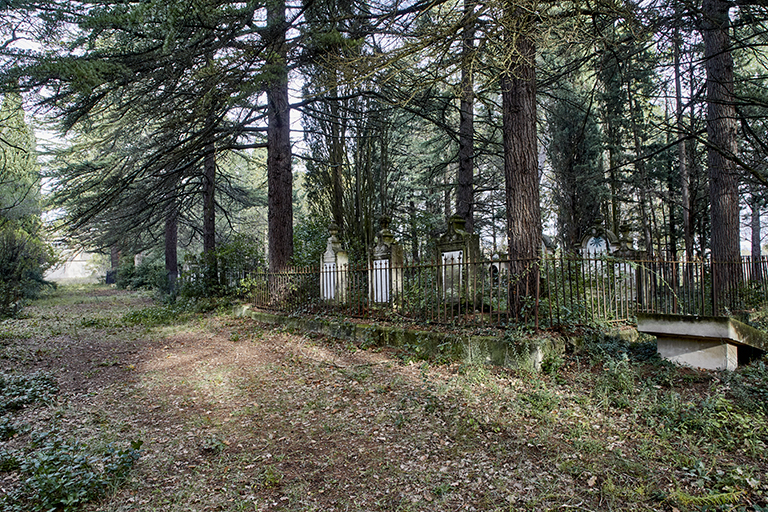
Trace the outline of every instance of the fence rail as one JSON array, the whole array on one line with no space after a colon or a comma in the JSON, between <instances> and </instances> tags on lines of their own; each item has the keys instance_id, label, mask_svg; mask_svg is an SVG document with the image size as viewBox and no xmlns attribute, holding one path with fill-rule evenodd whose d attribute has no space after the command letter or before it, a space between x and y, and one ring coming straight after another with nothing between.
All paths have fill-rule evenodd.
<instances>
[{"instance_id":1,"label":"fence rail","mask_svg":"<svg viewBox=\"0 0 768 512\"><path fill-rule=\"evenodd\" d=\"M295 313L342 315L361 318L489 326L503 326L518 322L534 323L541 328L597 322L634 322L637 312L690 315L720 315L741 312L765 302L768 297L768 258L745 259L734 263L624 260L612 258L548 257L530 261L495 260L473 263L453 260L426 264L391 267L378 261L375 267L359 267L291 268L281 272L258 270L247 273L245 298L261 309ZM511 273L510 268L526 268L524 274L535 273L534 279Z\"/></svg>"}]
</instances>

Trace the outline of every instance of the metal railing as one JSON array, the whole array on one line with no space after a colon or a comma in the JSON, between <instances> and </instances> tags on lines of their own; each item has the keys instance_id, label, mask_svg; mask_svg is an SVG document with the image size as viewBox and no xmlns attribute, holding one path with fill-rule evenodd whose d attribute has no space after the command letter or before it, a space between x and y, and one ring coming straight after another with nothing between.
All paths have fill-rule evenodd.
<instances>
[{"instance_id":1,"label":"metal railing","mask_svg":"<svg viewBox=\"0 0 768 512\"><path fill-rule=\"evenodd\" d=\"M454 324L503 327L512 323L525 322L542 328L600 322L634 323L637 312L691 315L720 315L737 313L754 307L768 299L768 259L745 259L735 263L714 263L710 261L651 261L559 256L547 256L532 261L502 260L476 262L450 261L392 267L379 261L376 265L315 268L292 268L274 274L265 269L249 272L245 298L258 308L289 313L340 315L360 318L444 324ZM513 273L514 268L524 268L523 272Z\"/></svg>"}]
</instances>

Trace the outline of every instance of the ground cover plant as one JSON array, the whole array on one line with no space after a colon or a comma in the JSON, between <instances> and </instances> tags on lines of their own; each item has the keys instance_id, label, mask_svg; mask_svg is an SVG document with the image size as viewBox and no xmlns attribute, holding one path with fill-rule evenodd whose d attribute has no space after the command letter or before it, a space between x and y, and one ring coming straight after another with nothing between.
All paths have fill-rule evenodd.
<instances>
[{"instance_id":1,"label":"ground cover plant","mask_svg":"<svg viewBox=\"0 0 768 512\"><path fill-rule=\"evenodd\" d=\"M351 343L262 325L222 313L163 309L142 292L95 287L61 290L25 309L25 317L0 323L0 372L4 389L20 389L4 402L1 425L0 482L8 510L174 511L333 510L727 510L764 511L768 505L765 391L768 379L765 360L730 374L680 368L653 357L652 342L631 344L596 330L578 334L569 353L547 359L541 372L488 367L477 361L424 361L389 347L358 347ZM71 484L62 496L45 476L35 480L33 467ZM51 489L46 505L34 501L39 489Z\"/></svg>"}]
</instances>

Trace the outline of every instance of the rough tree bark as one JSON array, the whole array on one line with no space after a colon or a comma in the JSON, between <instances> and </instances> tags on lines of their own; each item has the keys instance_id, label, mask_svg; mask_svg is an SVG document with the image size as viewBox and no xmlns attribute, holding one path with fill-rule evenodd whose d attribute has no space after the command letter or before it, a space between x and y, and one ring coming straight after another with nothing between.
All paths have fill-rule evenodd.
<instances>
[{"instance_id":1,"label":"rough tree bark","mask_svg":"<svg viewBox=\"0 0 768 512\"><path fill-rule=\"evenodd\" d=\"M270 0L267 4L267 17L268 31L271 37L270 61L271 77L267 86L268 112L267 145L269 266L271 271L279 271L288 266L293 255L293 231L292 186L290 131L290 112L288 92L288 73L286 51L286 33L287 29L285 0Z\"/></svg>"},{"instance_id":2,"label":"rough tree bark","mask_svg":"<svg viewBox=\"0 0 768 512\"><path fill-rule=\"evenodd\" d=\"M203 256L205 267L205 279L207 288L212 288L216 286L218 282L218 271L216 257L215 216L215 183L216 167L215 148L214 144L210 143L206 147L204 159L204 168L202 184L203 206Z\"/></svg>"},{"instance_id":3,"label":"rough tree bark","mask_svg":"<svg viewBox=\"0 0 768 512\"><path fill-rule=\"evenodd\" d=\"M751 238L752 280L762 282L764 278L762 264L762 247L761 224L761 211L762 202L761 195L759 191L757 185L752 185L752 189L750 197L751 219Z\"/></svg>"},{"instance_id":4,"label":"rough tree bark","mask_svg":"<svg viewBox=\"0 0 768 512\"><path fill-rule=\"evenodd\" d=\"M683 113L680 54L680 38L679 27L676 27L674 41L674 62L676 107L676 123L679 140L677 147L678 151L678 161L680 176L683 229L683 234L685 249L685 261L693 261L693 232L691 222L690 175L686 142L682 135L685 131Z\"/></svg>"},{"instance_id":5,"label":"rough tree bark","mask_svg":"<svg viewBox=\"0 0 768 512\"><path fill-rule=\"evenodd\" d=\"M739 203L738 180L734 162L737 151L737 121L734 100L733 62L729 34L729 10L735 4L728 0L703 0L701 32L705 47L706 91L708 108L707 121L709 193L711 216L711 248L713 262L718 263L713 282L716 304L727 299L728 290L732 290L739 280L741 266L736 264L740 260L739 237Z\"/></svg>"},{"instance_id":6,"label":"rough tree bark","mask_svg":"<svg viewBox=\"0 0 768 512\"><path fill-rule=\"evenodd\" d=\"M165 219L165 235L164 239L165 245L165 269L167 274L168 284L168 290L170 295L175 295L178 275L178 256L177 252L178 230L178 213L176 205L173 201L168 207Z\"/></svg>"},{"instance_id":7,"label":"rough tree bark","mask_svg":"<svg viewBox=\"0 0 768 512\"><path fill-rule=\"evenodd\" d=\"M503 141L508 240L511 263L510 270L516 281L511 290L510 303L511 312L516 315L522 313L526 300L536 296L539 272L537 264L541 248L541 218L539 198L539 180L537 155L535 45L528 34L533 24L532 20L523 19L523 15L510 5L507 9L504 35L510 56L510 66L501 73L501 85L503 120Z\"/></svg>"},{"instance_id":8,"label":"rough tree bark","mask_svg":"<svg viewBox=\"0 0 768 512\"><path fill-rule=\"evenodd\" d=\"M458 184L457 195L457 214L465 220L465 229L470 233L474 231L474 212L473 181L474 167L473 163L474 145L474 115L473 111L474 95L474 85L472 65L475 35L474 14L475 0L464 0L464 16L465 20L462 37L462 52L461 75L462 93L460 103L459 143L459 166L457 180Z\"/></svg>"}]
</instances>

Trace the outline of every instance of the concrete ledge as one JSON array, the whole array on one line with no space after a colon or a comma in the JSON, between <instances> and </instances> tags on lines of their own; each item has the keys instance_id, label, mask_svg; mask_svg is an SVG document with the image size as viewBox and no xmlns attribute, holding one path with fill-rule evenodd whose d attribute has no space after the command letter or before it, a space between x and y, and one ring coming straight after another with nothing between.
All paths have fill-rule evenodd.
<instances>
[{"instance_id":1,"label":"concrete ledge","mask_svg":"<svg viewBox=\"0 0 768 512\"><path fill-rule=\"evenodd\" d=\"M745 350L755 349L765 352L768 348L768 334L729 317L694 317L678 315L646 314L637 314L638 331L656 336L658 351L661 357L679 363L706 369L724 369L733 370L737 368L739 360L738 354L740 346Z\"/></svg>"},{"instance_id":2,"label":"concrete ledge","mask_svg":"<svg viewBox=\"0 0 768 512\"><path fill-rule=\"evenodd\" d=\"M247 305L239 305L234 308L234 316L247 317L266 324L284 326L288 328L306 332L312 332L357 343L364 346L408 347L422 357L458 359L468 359L508 367L524 367L532 369L539 369L542 361L550 355L561 354L566 350L564 340L551 338L540 338L514 343L510 343L500 336L470 336L361 323L355 323L318 318L293 317L256 310Z\"/></svg>"},{"instance_id":3,"label":"concrete ledge","mask_svg":"<svg viewBox=\"0 0 768 512\"><path fill-rule=\"evenodd\" d=\"M718 340L739 345L747 345L763 351L768 351L768 333L761 331L730 317L706 317L656 314L637 314L638 331L658 336L671 336L675 338Z\"/></svg>"}]
</instances>

